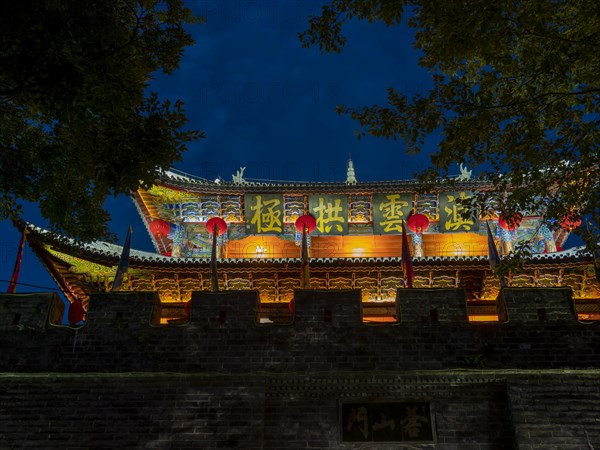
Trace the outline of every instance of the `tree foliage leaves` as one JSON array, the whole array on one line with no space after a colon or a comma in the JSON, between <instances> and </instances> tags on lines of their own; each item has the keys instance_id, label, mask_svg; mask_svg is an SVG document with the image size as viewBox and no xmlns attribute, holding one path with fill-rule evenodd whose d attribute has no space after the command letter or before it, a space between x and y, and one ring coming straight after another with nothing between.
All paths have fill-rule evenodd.
<instances>
[{"instance_id":1,"label":"tree foliage leaves","mask_svg":"<svg viewBox=\"0 0 600 450\"><path fill-rule=\"evenodd\" d=\"M600 213L599 125L600 121L600 3L594 0L581 0L574 2L550 0L472 0L458 1L436 0L332 0L323 7L320 15L311 17L308 29L299 35L303 46L318 45L323 52L341 52L346 41L343 35L343 24L352 19L379 21L389 26L402 24L402 16L415 31L415 47L422 52L420 64L431 73L433 86L428 93L409 97L389 87L387 104L358 107L340 106L337 112L349 115L360 123L359 136L367 133L388 139L403 139L409 153L421 150L428 135L440 131L443 136L438 149L432 156L432 168L423 175L424 180L432 181L447 173L452 163L464 162L479 169L480 175L494 181L500 206L506 214L533 210L542 211L548 221L559 220L576 210L589 224L577 230L591 250L598 249Z\"/></svg>"},{"instance_id":2,"label":"tree foliage leaves","mask_svg":"<svg viewBox=\"0 0 600 450\"><path fill-rule=\"evenodd\" d=\"M107 2L88 0L24 0L4 4L0 17L0 217L5 218L19 214L18 203L23 200L39 203L42 214L49 219L53 229L81 239L110 238L108 228L109 214L102 208L106 197L137 189L141 182L152 183L158 172L180 158L188 143L203 136L198 131L185 129L186 120L181 102L161 101L156 94L148 91L148 83L153 73L159 70L169 74L177 68L184 48L194 42L184 26L199 21L179 0L119 0Z\"/></svg>"}]
</instances>

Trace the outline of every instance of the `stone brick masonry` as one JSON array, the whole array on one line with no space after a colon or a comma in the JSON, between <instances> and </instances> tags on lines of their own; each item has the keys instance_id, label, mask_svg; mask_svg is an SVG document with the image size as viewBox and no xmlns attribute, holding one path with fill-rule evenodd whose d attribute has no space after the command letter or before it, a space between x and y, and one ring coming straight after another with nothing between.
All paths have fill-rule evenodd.
<instances>
[{"instance_id":1,"label":"stone brick masonry","mask_svg":"<svg viewBox=\"0 0 600 450\"><path fill-rule=\"evenodd\" d=\"M215 294L200 292L193 295L190 322L160 326L154 293L126 293L95 295L91 299L86 324L78 330L53 325L62 312L53 294L0 297L0 448L343 448L395 449L414 448L457 449L600 449L600 324L576 321L569 289L511 289L504 290L496 305L505 322L475 323L467 322L464 291L449 289L399 290L397 304L399 323L376 325L362 324L360 291L296 291L292 324L257 324L258 294L249 290ZM430 406L434 441L382 443L342 442L341 404L347 402L401 402L426 401Z\"/></svg>"}]
</instances>

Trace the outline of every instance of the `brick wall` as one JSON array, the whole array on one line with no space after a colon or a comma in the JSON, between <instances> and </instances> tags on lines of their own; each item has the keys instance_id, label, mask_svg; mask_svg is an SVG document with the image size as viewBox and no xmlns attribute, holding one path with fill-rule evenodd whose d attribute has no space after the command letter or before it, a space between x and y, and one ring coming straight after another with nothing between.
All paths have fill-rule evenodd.
<instances>
[{"instance_id":1,"label":"brick wall","mask_svg":"<svg viewBox=\"0 0 600 450\"><path fill-rule=\"evenodd\" d=\"M415 373L232 375L150 373L104 374L0 374L0 447L19 448L236 448L258 449L309 448L376 448L380 450L404 448L398 443L344 443L341 439L339 412L341 402L372 400L391 402L410 400L430 402L436 437L434 443L409 443L408 448L465 449L588 449L600 446L600 424L597 419L600 384L597 372L590 371L538 374L527 371L504 371L488 372L442 371L435 373L419 372Z\"/></svg>"},{"instance_id":2,"label":"brick wall","mask_svg":"<svg viewBox=\"0 0 600 450\"><path fill-rule=\"evenodd\" d=\"M191 308L191 321L177 326L159 325L155 312L156 297L153 293L94 295L91 299L87 323L77 331L64 327L20 327L11 323L17 307L23 307L22 317L26 317L33 305L43 305L39 318L47 315L48 297L16 303L10 299L10 312L1 317L2 323L0 370L75 372L99 372L160 371L186 372L203 371L224 373L340 370L344 371L448 369L467 368L481 369L540 368L600 368L600 323L584 324L573 319L569 290L545 289L542 298L550 298L544 320L538 319L539 297L527 289L510 289L519 295L508 296L508 322L470 323L464 317L464 292L460 290L425 290L399 296L400 323L373 326L361 323L359 291L297 291L294 321L290 324L257 324L256 319L258 296L254 291L236 291L217 294L194 293ZM436 317L431 316L431 309L437 309ZM566 313L556 312L560 305Z\"/></svg>"},{"instance_id":3,"label":"brick wall","mask_svg":"<svg viewBox=\"0 0 600 450\"><path fill-rule=\"evenodd\" d=\"M34 294L0 294L0 332L8 332L26 329L40 331L46 330L49 323L60 323L62 319L62 314L64 310L64 305L58 296L53 293L36 293Z\"/></svg>"},{"instance_id":4,"label":"brick wall","mask_svg":"<svg viewBox=\"0 0 600 450\"><path fill-rule=\"evenodd\" d=\"M504 321L521 321L525 322L544 321L575 321L577 317L572 298L572 290L563 288L539 288L535 289L525 288L504 288L501 292L497 301L497 305L499 320Z\"/></svg>"},{"instance_id":5,"label":"brick wall","mask_svg":"<svg viewBox=\"0 0 600 450\"><path fill-rule=\"evenodd\" d=\"M28 297L0 296L0 441L15 447L40 448L96 447L193 448L373 448L373 444L341 443L339 403L347 401L392 401L423 400L429 402L435 419L435 444L410 444L417 448L455 449L550 448L600 448L600 422L596 421L600 387L600 324L583 324L574 320L569 290L509 289L499 303L507 312L507 323L467 323L463 290L426 290L400 291L398 299L399 323L373 326L361 323L360 291L296 291L292 324L257 324L258 295L250 291L193 294L190 323L158 326L156 297L153 293L92 295L87 324L78 330L46 325L53 310L53 297L44 294ZM400 444L376 444L377 449L398 449ZM546 308L541 321L539 308ZM20 314L19 323L14 323L15 314Z\"/></svg>"},{"instance_id":6,"label":"brick wall","mask_svg":"<svg viewBox=\"0 0 600 450\"><path fill-rule=\"evenodd\" d=\"M467 322L466 293L463 289L400 289L397 295L398 299L397 303L398 315L403 322L426 322L433 321L461 323Z\"/></svg>"},{"instance_id":7,"label":"brick wall","mask_svg":"<svg viewBox=\"0 0 600 450\"><path fill-rule=\"evenodd\" d=\"M597 372L586 372L578 373L568 372L560 374L555 373L513 376L508 386L509 407L520 449L526 450L537 449L542 450L567 449L592 449L600 446L600 424L597 413L600 402L600 385Z\"/></svg>"}]
</instances>

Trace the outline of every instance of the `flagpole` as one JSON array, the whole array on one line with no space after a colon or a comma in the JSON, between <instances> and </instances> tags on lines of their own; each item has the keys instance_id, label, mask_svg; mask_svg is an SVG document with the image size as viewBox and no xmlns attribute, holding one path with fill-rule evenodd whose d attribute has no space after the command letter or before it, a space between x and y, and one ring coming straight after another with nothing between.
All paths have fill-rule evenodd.
<instances>
[{"instance_id":1,"label":"flagpole","mask_svg":"<svg viewBox=\"0 0 600 450\"><path fill-rule=\"evenodd\" d=\"M25 238L27 231L26 227L24 227L21 236L14 268L10 283L7 289L6 293L15 293L18 282L22 260L24 246L25 244Z\"/></svg>"},{"instance_id":2,"label":"flagpole","mask_svg":"<svg viewBox=\"0 0 600 450\"><path fill-rule=\"evenodd\" d=\"M406 284L408 288L413 288L413 279L414 275L412 265L410 250L408 243L408 240L405 228L404 221L402 221L402 263Z\"/></svg>"},{"instance_id":3,"label":"flagpole","mask_svg":"<svg viewBox=\"0 0 600 450\"><path fill-rule=\"evenodd\" d=\"M489 221L486 221L487 232L488 238L488 256L491 270L494 271L495 269L501 262L492 234L489 224ZM503 275L499 275L500 288L506 288L507 284L505 279Z\"/></svg>"},{"instance_id":4,"label":"flagpole","mask_svg":"<svg viewBox=\"0 0 600 450\"><path fill-rule=\"evenodd\" d=\"M301 285L302 289L310 289L310 282L309 261L307 240L307 236L308 232L306 224L303 225L302 246L302 276Z\"/></svg>"},{"instance_id":5,"label":"flagpole","mask_svg":"<svg viewBox=\"0 0 600 450\"><path fill-rule=\"evenodd\" d=\"M212 292L219 292L218 278L217 271L217 260L216 256L217 248L217 240L219 228L216 222L213 227L213 237L211 257L210 265L211 267L211 274Z\"/></svg>"},{"instance_id":6,"label":"flagpole","mask_svg":"<svg viewBox=\"0 0 600 450\"><path fill-rule=\"evenodd\" d=\"M119 263L117 269L111 290L111 292L115 292L121 286L123 278L128 269L129 263L129 259L131 243L132 225L130 225L125 241Z\"/></svg>"}]
</instances>

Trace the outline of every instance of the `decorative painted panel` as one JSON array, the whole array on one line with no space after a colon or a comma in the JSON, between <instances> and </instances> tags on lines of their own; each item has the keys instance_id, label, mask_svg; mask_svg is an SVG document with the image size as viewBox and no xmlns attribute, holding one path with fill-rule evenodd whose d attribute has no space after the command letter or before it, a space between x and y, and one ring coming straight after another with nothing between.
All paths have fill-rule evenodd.
<instances>
[{"instance_id":1,"label":"decorative painted panel","mask_svg":"<svg viewBox=\"0 0 600 450\"><path fill-rule=\"evenodd\" d=\"M404 281L399 277L382 277L380 282L381 286L381 299L383 300L396 299L397 289L404 287Z\"/></svg>"},{"instance_id":2,"label":"decorative painted panel","mask_svg":"<svg viewBox=\"0 0 600 450\"><path fill-rule=\"evenodd\" d=\"M349 223L368 223L372 221L371 212L371 195L351 195L349 199Z\"/></svg>"},{"instance_id":3,"label":"decorative painted panel","mask_svg":"<svg viewBox=\"0 0 600 450\"><path fill-rule=\"evenodd\" d=\"M355 279L355 286L357 289L361 289L361 296L363 302L373 301L377 301L377 290L378 292L377 280L376 278L363 277Z\"/></svg>"},{"instance_id":4,"label":"decorative painted panel","mask_svg":"<svg viewBox=\"0 0 600 450\"><path fill-rule=\"evenodd\" d=\"M433 278L431 287L436 288L456 288L456 279L457 278L449 276L441 275Z\"/></svg>"},{"instance_id":5,"label":"decorative painted panel","mask_svg":"<svg viewBox=\"0 0 600 450\"><path fill-rule=\"evenodd\" d=\"M431 220L436 222L439 218L439 202L437 193L430 194L418 194L416 204L416 211L427 216Z\"/></svg>"},{"instance_id":6,"label":"decorative painted panel","mask_svg":"<svg viewBox=\"0 0 600 450\"><path fill-rule=\"evenodd\" d=\"M295 223L296 219L304 214L305 208L304 200L304 196L296 196L286 195L283 197L284 205L284 223Z\"/></svg>"},{"instance_id":7,"label":"decorative painted panel","mask_svg":"<svg viewBox=\"0 0 600 450\"><path fill-rule=\"evenodd\" d=\"M213 196L204 196L200 198L199 206L200 216L200 222L207 222L210 218L215 217L220 215L218 199L216 195Z\"/></svg>"},{"instance_id":8,"label":"decorative painted panel","mask_svg":"<svg viewBox=\"0 0 600 450\"><path fill-rule=\"evenodd\" d=\"M327 289L327 281L323 278L321 278L311 277L310 281L311 287L311 289Z\"/></svg>"},{"instance_id":9,"label":"decorative painted panel","mask_svg":"<svg viewBox=\"0 0 600 450\"><path fill-rule=\"evenodd\" d=\"M571 287L573 291L573 297L578 298L582 297L583 277L580 273L566 273L563 277L563 285Z\"/></svg>"},{"instance_id":10,"label":"decorative painted panel","mask_svg":"<svg viewBox=\"0 0 600 450\"><path fill-rule=\"evenodd\" d=\"M535 285L533 276L525 274L520 274L518 275L513 275L510 280L510 287L534 287L534 284Z\"/></svg>"},{"instance_id":11,"label":"decorative painted panel","mask_svg":"<svg viewBox=\"0 0 600 450\"><path fill-rule=\"evenodd\" d=\"M300 280L297 278L280 278L278 284L278 300L281 302L289 302L293 299L294 293L294 289L300 289Z\"/></svg>"},{"instance_id":12,"label":"decorative painted panel","mask_svg":"<svg viewBox=\"0 0 600 450\"><path fill-rule=\"evenodd\" d=\"M255 278L252 284L253 288L259 291L259 297L261 302L276 302L276 297L275 280L272 278Z\"/></svg>"},{"instance_id":13,"label":"decorative painted panel","mask_svg":"<svg viewBox=\"0 0 600 450\"><path fill-rule=\"evenodd\" d=\"M227 196L223 195L221 198L221 216L227 223L234 222L242 222L241 196Z\"/></svg>"},{"instance_id":14,"label":"decorative painted panel","mask_svg":"<svg viewBox=\"0 0 600 450\"><path fill-rule=\"evenodd\" d=\"M227 283L227 289L232 290L251 290L250 286L251 284L249 279L245 278L238 277L236 278L228 278Z\"/></svg>"},{"instance_id":15,"label":"decorative painted panel","mask_svg":"<svg viewBox=\"0 0 600 450\"><path fill-rule=\"evenodd\" d=\"M331 289L352 289L352 282L350 278L344 277L332 277L329 282L330 288Z\"/></svg>"},{"instance_id":16,"label":"decorative painted panel","mask_svg":"<svg viewBox=\"0 0 600 450\"><path fill-rule=\"evenodd\" d=\"M427 288L431 287L431 282L430 278L425 276L415 275L413 279L413 287L416 288Z\"/></svg>"}]
</instances>

